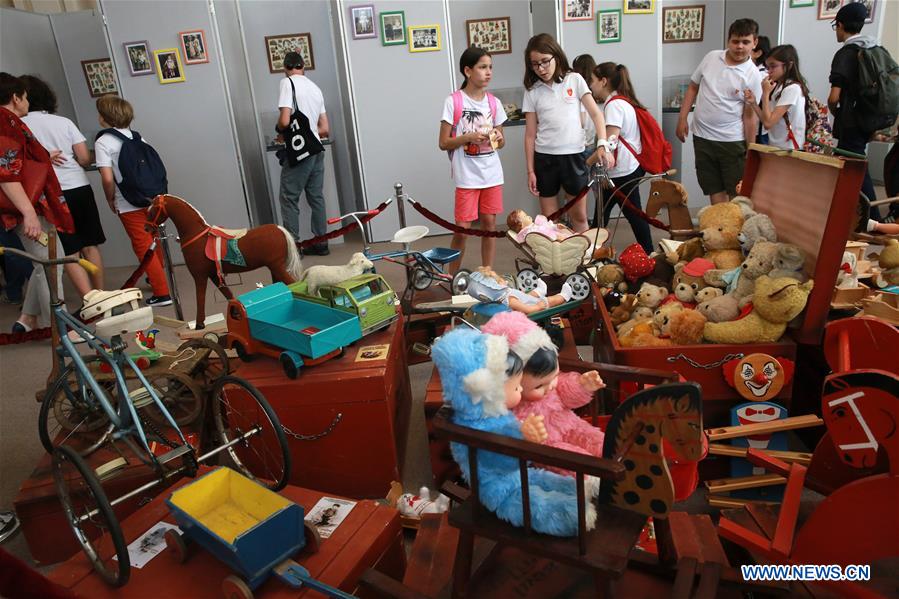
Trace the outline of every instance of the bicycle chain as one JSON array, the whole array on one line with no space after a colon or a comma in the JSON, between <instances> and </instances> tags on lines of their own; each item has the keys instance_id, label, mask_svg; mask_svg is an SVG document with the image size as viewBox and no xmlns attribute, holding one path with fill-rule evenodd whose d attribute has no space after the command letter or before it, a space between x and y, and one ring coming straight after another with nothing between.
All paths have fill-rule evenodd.
<instances>
[{"instance_id":1,"label":"bicycle chain","mask_svg":"<svg viewBox=\"0 0 899 599\"><path fill-rule=\"evenodd\" d=\"M700 369L707 369L705 370L716 368L733 359L742 359L746 354L740 353L726 354L721 360L706 364L698 363L682 353L667 358L667 362L675 362L680 359L684 360L692 367Z\"/></svg>"},{"instance_id":2,"label":"bicycle chain","mask_svg":"<svg viewBox=\"0 0 899 599\"><path fill-rule=\"evenodd\" d=\"M300 441L313 441L324 437L331 433L342 418L342 413L338 413L327 428L323 431L319 433L311 435L304 435L293 432L290 428L283 424L281 424L282 430L289 436Z\"/></svg>"}]
</instances>

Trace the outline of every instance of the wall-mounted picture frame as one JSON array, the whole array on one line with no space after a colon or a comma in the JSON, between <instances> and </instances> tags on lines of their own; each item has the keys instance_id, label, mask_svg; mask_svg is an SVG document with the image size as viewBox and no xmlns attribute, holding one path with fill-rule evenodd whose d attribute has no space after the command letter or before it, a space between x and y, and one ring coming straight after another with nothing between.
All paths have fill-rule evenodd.
<instances>
[{"instance_id":1,"label":"wall-mounted picture frame","mask_svg":"<svg viewBox=\"0 0 899 599\"><path fill-rule=\"evenodd\" d=\"M843 0L818 0L818 13L817 20L830 20L836 17L837 13L843 4Z\"/></svg>"},{"instance_id":2,"label":"wall-mounted picture frame","mask_svg":"<svg viewBox=\"0 0 899 599\"><path fill-rule=\"evenodd\" d=\"M81 63L90 95L92 98L119 93L111 60L108 58L84 60Z\"/></svg>"},{"instance_id":3,"label":"wall-mounted picture frame","mask_svg":"<svg viewBox=\"0 0 899 599\"><path fill-rule=\"evenodd\" d=\"M349 7L350 19L350 25L353 39L360 39L377 38L378 34L375 24L374 6L371 3L366 5L358 5Z\"/></svg>"},{"instance_id":4,"label":"wall-mounted picture frame","mask_svg":"<svg viewBox=\"0 0 899 599\"><path fill-rule=\"evenodd\" d=\"M154 62L149 47L148 40L122 43L123 45L129 68L130 75L135 76L150 75L154 73Z\"/></svg>"},{"instance_id":5,"label":"wall-mounted picture frame","mask_svg":"<svg viewBox=\"0 0 899 599\"><path fill-rule=\"evenodd\" d=\"M865 20L865 23L869 24L874 22L874 14L876 5L878 0L844 0L843 5L853 2L861 3L865 5L867 10L867 16Z\"/></svg>"},{"instance_id":6,"label":"wall-mounted picture frame","mask_svg":"<svg viewBox=\"0 0 899 599\"><path fill-rule=\"evenodd\" d=\"M497 17L493 18L466 20L467 46L480 48L492 54L503 54L512 53L510 17Z\"/></svg>"},{"instance_id":7,"label":"wall-mounted picture frame","mask_svg":"<svg viewBox=\"0 0 899 599\"><path fill-rule=\"evenodd\" d=\"M386 46L393 45L405 45L407 41L406 36L406 29L404 11L387 11L379 13L381 32L382 45Z\"/></svg>"},{"instance_id":8,"label":"wall-mounted picture frame","mask_svg":"<svg viewBox=\"0 0 899 599\"><path fill-rule=\"evenodd\" d=\"M312 71L315 67L311 32L265 36L265 43L269 69L270 73L282 73L284 56L291 51L299 52L303 58L305 71Z\"/></svg>"},{"instance_id":9,"label":"wall-mounted picture frame","mask_svg":"<svg viewBox=\"0 0 899 599\"><path fill-rule=\"evenodd\" d=\"M166 84L185 81L184 68L178 48L154 50L154 60L159 81L162 84Z\"/></svg>"},{"instance_id":10,"label":"wall-mounted picture frame","mask_svg":"<svg viewBox=\"0 0 899 599\"><path fill-rule=\"evenodd\" d=\"M597 43L612 43L621 41L622 10L614 9L616 10L605 10L597 12Z\"/></svg>"},{"instance_id":11,"label":"wall-mounted picture frame","mask_svg":"<svg viewBox=\"0 0 899 599\"><path fill-rule=\"evenodd\" d=\"M563 21L587 21L593 19L593 0L564 0Z\"/></svg>"},{"instance_id":12,"label":"wall-mounted picture frame","mask_svg":"<svg viewBox=\"0 0 899 599\"><path fill-rule=\"evenodd\" d=\"M208 48L205 38L205 33L202 29L179 32L179 37L184 57L185 64L200 64L209 62Z\"/></svg>"},{"instance_id":13,"label":"wall-mounted picture frame","mask_svg":"<svg viewBox=\"0 0 899 599\"><path fill-rule=\"evenodd\" d=\"M423 52L438 51L442 48L441 44L440 27L439 24L408 26L409 52Z\"/></svg>"},{"instance_id":14,"label":"wall-mounted picture frame","mask_svg":"<svg viewBox=\"0 0 899 599\"><path fill-rule=\"evenodd\" d=\"M790 8L797 8L813 6L815 5L815 0L790 0Z\"/></svg>"},{"instance_id":15,"label":"wall-mounted picture frame","mask_svg":"<svg viewBox=\"0 0 899 599\"><path fill-rule=\"evenodd\" d=\"M623 13L627 14L654 14L654 8L655 0L624 0L623 8L624 7Z\"/></svg>"},{"instance_id":16,"label":"wall-mounted picture frame","mask_svg":"<svg viewBox=\"0 0 899 599\"><path fill-rule=\"evenodd\" d=\"M663 7L663 43L699 42L703 40L704 30L704 21L705 5L693 5L689 6Z\"/></svg>"}]
</instances>

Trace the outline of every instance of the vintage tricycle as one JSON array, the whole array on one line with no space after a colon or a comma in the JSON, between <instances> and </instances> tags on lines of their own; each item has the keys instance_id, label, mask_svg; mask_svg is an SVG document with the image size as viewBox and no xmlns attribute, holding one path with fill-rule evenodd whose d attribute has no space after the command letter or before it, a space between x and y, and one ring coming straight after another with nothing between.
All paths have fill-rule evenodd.
<instances>
[{"instance_id":1,"label":"vintage tricycle","mask_svg":"<svg viewBox=\"0 0 899 599\"><path fill-rule=\"evenodd\" d=\"M220 468L175 491L166 502L182 532L170 528L165 534L167 547L179 562L184 563L188 560L188 541L195 542L239 574L229 576L222 581L222 590L226 599L252 599L254 591L273 574L293 588L308 587L330 597L349 598L353 596L314 579L306 569L290 559L307 545L306 528L311 538L312 551L317 550L317 534L311 525L304 525L304 511L302 507L227 468Z\"/></svg>"},{"instance_id":2,"label":"vintage tricycle","mask_svg":"<svg viewBox=\"0 0 899 599\"><path fill-rule=\"evenodd\" d=\"M249 361L253 355L259 353L278 359L288 378L296 378L301 367L317 364L338 356L346 346L363 337L359 317L349 312L295 296L287 285L279 282L247 293L229 301L227 316L228 334L228 346L236 351L242 361Z\"/></svg>"}]
</instances>

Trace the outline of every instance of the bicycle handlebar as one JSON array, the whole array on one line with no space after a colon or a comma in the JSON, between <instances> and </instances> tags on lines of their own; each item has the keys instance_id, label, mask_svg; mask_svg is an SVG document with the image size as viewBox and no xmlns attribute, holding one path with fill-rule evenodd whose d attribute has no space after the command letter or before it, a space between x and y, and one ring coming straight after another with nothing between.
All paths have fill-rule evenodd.
<instances>
[{"instance_id":1,"label":"bicycle handlebar","mask_svg":"<svg viewBox=\"0 0 899 599\"><path fill-rule=\"evenodd\" d=\"M43 266L60 265L70 263L76 263L83 267L90 275L99 272L99 268L91 262L83 258L67 257L59 258L51 260L44 260L25 251L7 247L0 246L0 257L5 253L10 253L27 259L35 263Z\"/></svg>"}]
</instances>

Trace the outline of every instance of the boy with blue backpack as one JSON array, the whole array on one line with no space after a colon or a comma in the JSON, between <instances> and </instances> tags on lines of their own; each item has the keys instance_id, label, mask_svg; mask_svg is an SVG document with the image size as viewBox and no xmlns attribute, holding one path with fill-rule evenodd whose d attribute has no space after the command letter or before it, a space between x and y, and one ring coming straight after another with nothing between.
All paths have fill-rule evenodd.
<instances>
[{"instance_id":1,"label":"boy with blue backpack","mask_svg":"<svg viewBox=\"0 0 899 599\"><path fill-rule=\"evenodd\" d=\"M150 203L155 196L167 192L167 180L165 168L155 150L141 138L140 134L129 129L134 113L130 103L119 97L110 95L99 98L96 103L100 125L105 128L97 134L95 145L96 163L100 173L105 196L110 208L120 219L130 240L136 257L141 261L153 242L153 236L145 230L146 217ZM164 306L172 303L165 273L162 266L161 248L157 245L156 252L146 269L153 295L145 301L149 306Z\"/></svg>"}]
</instances>

